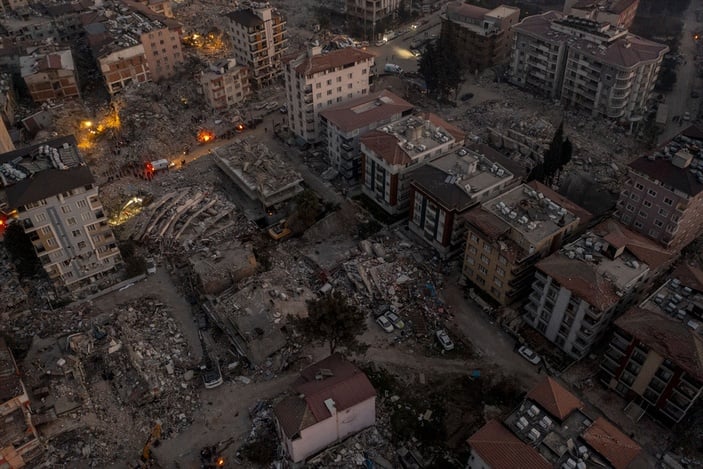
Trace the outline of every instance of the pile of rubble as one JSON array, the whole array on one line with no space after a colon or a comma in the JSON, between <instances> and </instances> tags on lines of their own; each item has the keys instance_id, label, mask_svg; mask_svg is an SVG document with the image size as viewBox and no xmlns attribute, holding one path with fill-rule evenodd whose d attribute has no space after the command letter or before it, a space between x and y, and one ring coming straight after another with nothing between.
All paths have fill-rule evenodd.
<instances>
[{"instance_id":1,"label":"pile of rubble","mask_svg":"<svg viewBox=\"0 0 703 469\"><path fill-rule=\"evenodd\" d=\"M396 466L390 462L396 459L392 456L395 451L389 440L391 431L379 430L380 421L377 425L357 433L339 444L327 449L307 462L307 466L313 468L339 468L376 467L388 469ZM377 415L377 419L382 418Z\"/></svg>"}]
</instances>

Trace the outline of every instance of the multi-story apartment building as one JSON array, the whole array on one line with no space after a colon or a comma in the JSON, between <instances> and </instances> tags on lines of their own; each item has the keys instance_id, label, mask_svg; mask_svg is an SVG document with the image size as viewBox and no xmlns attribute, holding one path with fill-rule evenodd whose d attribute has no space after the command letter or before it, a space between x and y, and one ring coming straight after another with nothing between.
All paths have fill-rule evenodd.
<instances>
[{"instance_id":1,"label":"multi-story apartment building","mask_svg":"<svg viewBox=\"0 0 703 469\"><path fill-rule=\"evenodd\" d=\"M589 110L593 115L622 120L634 119L642 116L657 79L661 62L669 48L665 45L646 40L606 23L600 23L586 19L565 16L559 12L551 11L543 14L527 17L514 27L515 38L512 49L510 79L513 84L553 98L559 98L563 105Z\"/></svg>"},{"instance_id":2,"label":"multi-story apartment building","mask_svg":"<svg viewBox=\"0 0 703 469\"><path fill-rule=\"evenodd\" d=\"M524 468L537 469L560 468L594 469L598 468L621 469L651 466L640 446L604 417L591 414L589 409L574 395L551 377L547 377L530 390L518 408L507 417L503 423L497 420L491 420L469 438L467 442L471 449L467 469L503 469Z\"/></svg>"},{"instance_id":3,"label":"multi-story apartment building","mask_svg":"<svg viewBox=\"0 0 703 469\"><path fill-rule=\"evenodd\" d=\"M518 23L520 12L518 8L503 5L491 10L459 1L453 1L446 4L446 9L441 15L441 32L442 36L452 41L456 49L460 61L467 71L471 72L478 71L506 62L509 58L512 45L512 38L511 27Z\"/></svg>"},{"instance_id":4,"label":"multi-story apartment building","mask_svg":"<svg viewBox=\"0 0 703 469\"><path fill-rule=\"evenodd\" d=\"M21 75L31 96L35 103L43 103L50 100L60 100L64 98L80 98L77 75L72 54L70 49L59 50L54 48L47 50L37 47L27 48L28 55L20 57L20 63Z\"/></svg>"},{"instance_id":5,"label":"multi-story apartment building","mask_svg":"<svg viewBox=\"0 0 703 469\"><path fill-rule=\"evenodd\" d=\"M92 283L121 264L120 253L98 196L98 189L90 170L81 159L74 136L65 136L0 155L0 177L8 211L14 213L29 237L44 269L57 288L75 291Z\"/></svg>"},{"instance_id":6,"label":"multi-story apartment building","mask_svg":"<svg viewBox=\"0 0 703 469\"><path fill-rule=\"evenodd\" d=\"M171 77L176 73L178 65L184 61L180 38L180 25L177 21L157 14L146 6L125 0L123 4L111 6L110 14L93 17L85 27L88 42L98 63L109 93L115 94L131 84L158 80Z\"/></svg>"},{"instance_id":7,"label":"multi-story apartment building","mask_svg":"<svg viewBox=\"0 0 703 469\"><path fill-rule=\"evenodd\" d=\"M635 17L639 4L639 0L565 0L564 9L564 14L589 19L600 22L607 22L614 26L626 29L629 29Z\"/></svg>"},{"instance_id":8,"label":"multi-story apartment building","mask_svg":"<svg viewBox=\"0 0 703 469\"><path fill-rule=\"evenodd\" d=\"M247 67L238 65L235 59L228 59L211 65L207 70L201 72L200 81L206 101L210 107L216 110L222 110L227 109L242 102L250 96L252 91L249 81L249 71Z\"/></svg>"},{"instance_id":9,"label":"multi-story apartment building","mask_svg":"<svg viewBox=\"0 0 703 469\"><path fill-rule=\"evenodd\" d=\"M380 21L393 15L399 8L401 0L346 0L346 15L362 20L365 24L369 25L369 30L375 32L374 26Z\"/></svg>"},{"instance_id":10,"label":"multi-story apartment building","mask_svg":"<svg viewBox=\"0 0 703 469\"><path fill-rule=\"evenodd\" d=\"M306 52L284 59L284 72L290 130L299 138L307 142L319 141L322 125L318 116L320 112L334 105L367 95L370 90L370 82L371 68L374 64L374 55L356 48L338 49L322 55L322 47L315 46L309 48Z\"/></svg>"},{"instance_id":11,"label":"multi-story apartment building","mask_svg":"<svg viewBox=\"0 0 703 469\"><path fill-rule=\"evenodd\" d=\"M650 277L660 271L673 258L670 253L650 240L628 230L614 220L607 220L562 249L537 263L535 277L524 315L525 321L561 349L576 359L583 358L608 329L612 319L630 305Z\"/></svg>"},{"instance_id":12,"label":"multi-story apartment building","mask_svg":"<svg viewBox=\"0 0 703 469\"><path fill-rule=\"evenodd\" d=\"M21 9L22 14L14 17L7 17L0 21L10 37L17 42L27 41L40 42L68 43L78 39L83 31L81 15L89 9L79 2L71 2L67 1L62 3L32 2L28 5L25 2L11 2L16 4L13 10ZM20 3L25 3L25 8L17 7Z\"/></svg>"},{"instance_id":13,"label":"multi-story apartment building","mask_svg":"<svg viewBox=\"0 0 703 469\"><path fill-rule=\"evenodd\" d=\"M362 192L372 199L384 210L390 214L399 214L407 212L410 207L410 185L409 172L421 165L464 144L464 132L443 120L435 114L423 113L402 119L369 132L361 138L362 166Z\"/></svg>"},{"instance_id":14,"label":"multi-story apartment building","mask_svg":"<svg viewBox=\"0 0 703 469\"><path fill-rule=\"evenodd\" d=\"M172 9L171 0L136 0L136 3L140 3L146 5L150 9L156 13L160 15L164 16L168 18L173 18L174 16Z\"/></svg>"},{"instance_id":15,"label":"multi-story apartment building","mask_svg":"<svg viewBox=\"0 0 703 469\"><path fill-rule=\"evenodd\" d=\"M518 183L512 173L500 164L486 156L466 148L461 148L454 152L447 153L411 171L408 175L410 183L409 210L409 228L438 252L443 259L463 250L466 240L466 228L463 216L470 208L503 192L509 186Z\"/></svg>"},{"instance_id":16,"label":"multi-story apartment building","mask_svg":"<svg viewBox=\"0 0 703 469\"><path fill-rule=\"evenodd\" d=\"M527 299L529 288L534 278L534 265L540 259L558 250L566 239L580 231L592 219L589 213L540 183L535 181L516 187L470 210L465 216L468 234L462 274L475 285L484 291L500 304L507 305Z\"/></svg>"},{"instance_id":17,"label":"multi-story apartment building","mask_svg":"<svg viewBox=\"0 0 703 469\"><path fill-rule=\"evenodd\" d=\"M330 163L340 174L344 182L351 186L359 184L361 172L360 138L368 132L380 126L394 122L412 114L414 106L386 89L377 93L371 93L324 110L320 114L320 120L322 128L322 142L327 151L327 155Z\"/></svg>"},{"instance_id":18,"label":"multi-story apartment building","mask_svg":"<svg viewBox=\"0 0 703 469\"><path fill-rule=\"evenodd\" d=\"M623 224L675 251L679 250L701 235L703 228L703 152L703 129L693 126L687 129L657 150L630 163L628 167L628 175L623 184L623 189L618 200L616 215Z\"/></svg>"},{"instance_id":19,"label":"multi-story apartment building","mask_svg":"<svg viewBox=\"0 0 703 469\"><path fill-rule=\"evenodd\" d=\"M638 307L632 308L614 322L615 329L608 348L602 359L600 376L603 383L628 400L633 409L632 414L648 412L675 422L680 422L698 399L703 389L703 338L701 334L703 314L703 272L699 266L685 263L675 269L670 279Z\"/></svg>"},{"instance_id":20,"label":"multi-story apartment building","mask_svg":"<svg viewBox=\"0 0 703 469\"><path fill-rule=\"evenodd\" d=\"M281 13L270 7L269 3L252 3L250 8L240 9L226 15L229 22L229 32L232 39L235 58L239 63L248 67L250 71L250 78L253 84L258 87L267 86L279 77L282 71L281 60L288 47L288 39L285 19Z\"/></svg>"}]
</instances>

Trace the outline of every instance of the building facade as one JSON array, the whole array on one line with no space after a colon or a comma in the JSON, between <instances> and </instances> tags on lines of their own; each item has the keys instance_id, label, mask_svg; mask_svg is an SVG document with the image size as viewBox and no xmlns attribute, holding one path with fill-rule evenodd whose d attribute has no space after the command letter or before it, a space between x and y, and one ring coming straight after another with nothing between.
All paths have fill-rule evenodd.
<instances>
[{"instance_id":1,"label":"building facade","mask_svg":"<svg viewBox=\"0 0 703 469\"><path fill-rule=\"evenodd\" d=\"M235 57L240 64L245 65L249 68L251 81L257 87L267 86L280 77L282 71L281 58L286 52L288 45L286 22L282 14L273 8L267 3L253 3L251 8L237 10L226 15L229 23L229 32L232 39Z\"/></svg>"},{"instance_id":2,"label":"building facade","mask_svg":"<svg viewBox=\"0 0 703 469\"><path fill-rule=\"evenodd\" d=\"M0 155L3 190L9 212L16 211L17 222L21 224L30 239L44 269L57 288L73 291L86 287L104 275L115 270L122 262L116 239L113 234L98 196L98 188L89 169L81 159L74 136L55 139Z\"/></svg>"},{"instance_id":3,"label":"building facade","mask_svg":"<svg viewBox=\"0 0 703 469\"><path fill-rule=\"evenodd\" d=\"M112 5L111 15L100 15L92 17L85 26L86 36L104 78L108 93L114 94L135 83L155 81L171 77L177 72L177 68L185 59L182 51L180 38L181 26L177 21L157 14L145 5L128 1L119 7Z\"/></svg>"},{"instance_id":4,"label":"building facade","mask_svg":"<svg viewBox=\"0 0 703 469\"><path fill-rule=\"evenodd\" d=\"M537 263L535 276L528 302L525 306L524 320L562 350L575 359L582 359L610 327L612 319L624 310L641 291L647 279L661 270L673 256L655 243L626 229L614 220L607 220L562 249Z\"/></svg>"},{"instance_id":5,"label":"building facade","mask_svg":"<svg viewBox=\"0 0 703 469\"><path fill-rule=\"evenodd\" d=\"M703 389L703 359L700 352L703 342L699 326L703 315L703 272L698 265L684 263L676 268L668 281L639 306L632 308L614 322L615 330L601 362L600 380L631 403L640 413L649 412L675 422L680 422L699 398Z\"/></svg>"},{"instance_id":6,"label":"building facade","mask_svg":"<svg viewBox=\"0 0 703 469\"><path fill-rule=\"evenodd\" d=\"M593 115L622 120L637 120L643 116L658 76L661 62L669 47L639 37L605 23L570 16L566 17L559 12L551 11L543 14L527 17L514 27L515 36L510 64L510 79L513 84L552 98L560 99L563 105L575 107L589 111Z\"/></svg>"},{"instance_id":7,"label":"building facade","mask_svg":"<svg viewBox=\"0 0 703 469\"><path fill-rule=\"evenodd\" d=\"M322 55L322 47L311 47L307 52L284 59L284 68L286 95L288 110L289 126L292 132L300 139L311 143L319 141L322 127L319 117L320 112L334 105L367 95L370 90L370 81L371 69L374 64L374 55L356 48L338 49Z\"/></svg>"},{"instance_id":8,"label":"building facade","mask_svg":"<svg viewBox=\"0 0 703 469\"><path fill-rule=\"evenodd\" d=\"M374 28L376 23L386 18L391 17L399 8L401 0L346 0L346 15L357 18L369 26L369 30L375 32Z\"/></svg>"},{"instance_id":9,"label":"building facade","mask_svg":"<svg viewBox=\"0 0 703 469\"><path fill-rule=\"evenodd\" d=\"M674 251L678 251L695 239L703 232L703 173L696 168L703 168L703 129L693 126L687 129L657 150L630 163L628 167L628 175L623 184L615 215L624 225L656 241Z\"/></svg>"},{"instance_id":10,"label":"building facade","mask_svg":"<svg viewBox=\"0 0 703 469\"><path fill-rule=\"evenodd\" d=\"M419 166L463 145L464 141L464 132L431 113L414 115L367 133L361 140L362 164L362 192L377 203L383 210L392 215L404 213L410 209L410 180L408 176L411 171Z\"/></svg>"},{"instance_id":11,"label":"building facade","mask_svg":"<svg viewBox=\"0 0 703 469\"><path fill-rule=\"evenodd\" d=\"M361 171L360 138L368 132L379 127L399 120L411 114L414 110L414 106L388 90L384 90L377 93L372 93L331 107L320 112L320 118L322 129L322 142L327 151L327 156L331 166L339 172L343 180L350 186L358 185L360 181Z\"/></svg>"},{"instance_id":12,"label":"building facade","mask_svg":"<svg viewBox=\"0 0 703 469\"><path fill-rule=\"evenodd\" d=\"M211 65L207 70L201 72L200 81L204 96L206 101L211 108L217 110L224 110L240 103L248 98L252 92L249 80L249 71L247 67L238 65L234 58Z\"/></svg>"},{"instance_id":13,"label":"building facade","mask_svg":"<svg viewBox=\"0 0 703 469\"><path fill-rule=\"evenodd\" d=\"M410 172L408 176L410 181L409 212L409 228L438 252L441 257L446 258L463 250L466 240L466 228L463 216L470 208L505 191L508 186L513 185L516 181L512 173L498 163L485 156L466 148L445 154Z\"/></svg>"},{"instance_id":14,"label":"building facade","mask_svg":"<svg viewBox=\"0 0 703 469\"><path fill-rule=\"evenodd\" d=\"M589 19L600 22L606 22L614 26L626 29L630 28L635 17L639 4L639 0L565 0L564 9L564 14Z\"/></svg>"},{"instance_id":15,"label":"building facade","mask_svg":"<svg viewBox=\"0 0 703 469\"><path fill-rule=\"evenodd\" d=\"M61 100L65 98L80 98L77 75L72 54L70 49L49 51L44 51L39 48L30 48L26 51L32 55L20 56L21 74L31 96L35 103L43 103L50 100Z\"/></svg>"},{"instance_id":16,"label":"building facade","mask_svg":"<svg viewBox=\"0 0 703 469\"><path fill-rule=\"evenodd\" d=\"M516 187L471 210L464 216L468 232L463 265L463 275L476 286L485 292L501 305L509 305L527 298L529 288L534 278L535 262L558 250L566 239L575 234L589 221L590 214L540 183L534 181Z\"/></svg>"},{"instance_id":17,"label":"building facade","mask_svg":"<svg viewBox=\"0 0 703 469\"><path fill-rule=\"evenodd\" d=\"M284 398L274 408L277 429L286 455L295 463L300 462L329 446L357 432L374 425L376 416L375 405L376 392L365 374L354 365L335 354L301 371L301 375L292 386L293 395Z\"/></svg>"},{"instance_id":18,"label":"building facade","mask_svg":"<svg viewBox=\"0 0 703 469\"><path fill-rule=\"evenodd\" d=\"M448 3L441 16L442 25L441 34L455 45L460 61L465 69L470 72L481 71L485 69L508 61L512 45L513 37L511 31L512 26L519 22L520 10L514 7L502 6L491 10L459 1L453 1Z\"/></svg>"}]
</instances>

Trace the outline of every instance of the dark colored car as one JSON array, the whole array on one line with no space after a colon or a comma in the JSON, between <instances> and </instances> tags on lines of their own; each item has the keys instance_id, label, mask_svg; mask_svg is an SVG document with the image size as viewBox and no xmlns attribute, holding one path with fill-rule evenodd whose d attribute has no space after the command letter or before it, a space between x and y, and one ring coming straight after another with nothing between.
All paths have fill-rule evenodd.
<instances>
[{"instance_id":1,"label":"dark colored car","mask_svg":"<svg viewBox=\"0 0 703 469\"><path fill-rule=\"evenodd\" d=\"M462 95L460 99L462 100L460 101L467 101L474 97L474 94L472 93L466 93Z\"/></svg>"}]
</instances>

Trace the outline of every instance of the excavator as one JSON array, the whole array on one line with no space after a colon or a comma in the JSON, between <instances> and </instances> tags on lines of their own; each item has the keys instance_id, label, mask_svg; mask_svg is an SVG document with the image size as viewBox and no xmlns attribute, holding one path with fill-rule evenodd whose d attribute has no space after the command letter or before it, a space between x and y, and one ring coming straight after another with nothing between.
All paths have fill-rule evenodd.
<instances>
[{"instance_id":1,"label":"excavator","mask_svg":"<svg viewBox=\"0 0 703 469\"><path fill-rule=\"evenodd\" d=\"M152 446L156 447L160 443L160 439L162 430L161 424L157 422L154 426L142 450L140 465L136 466L140 469L146 469L158 467L155 462L151 454L151 450Z\"/></svg>"}]
</instances>

